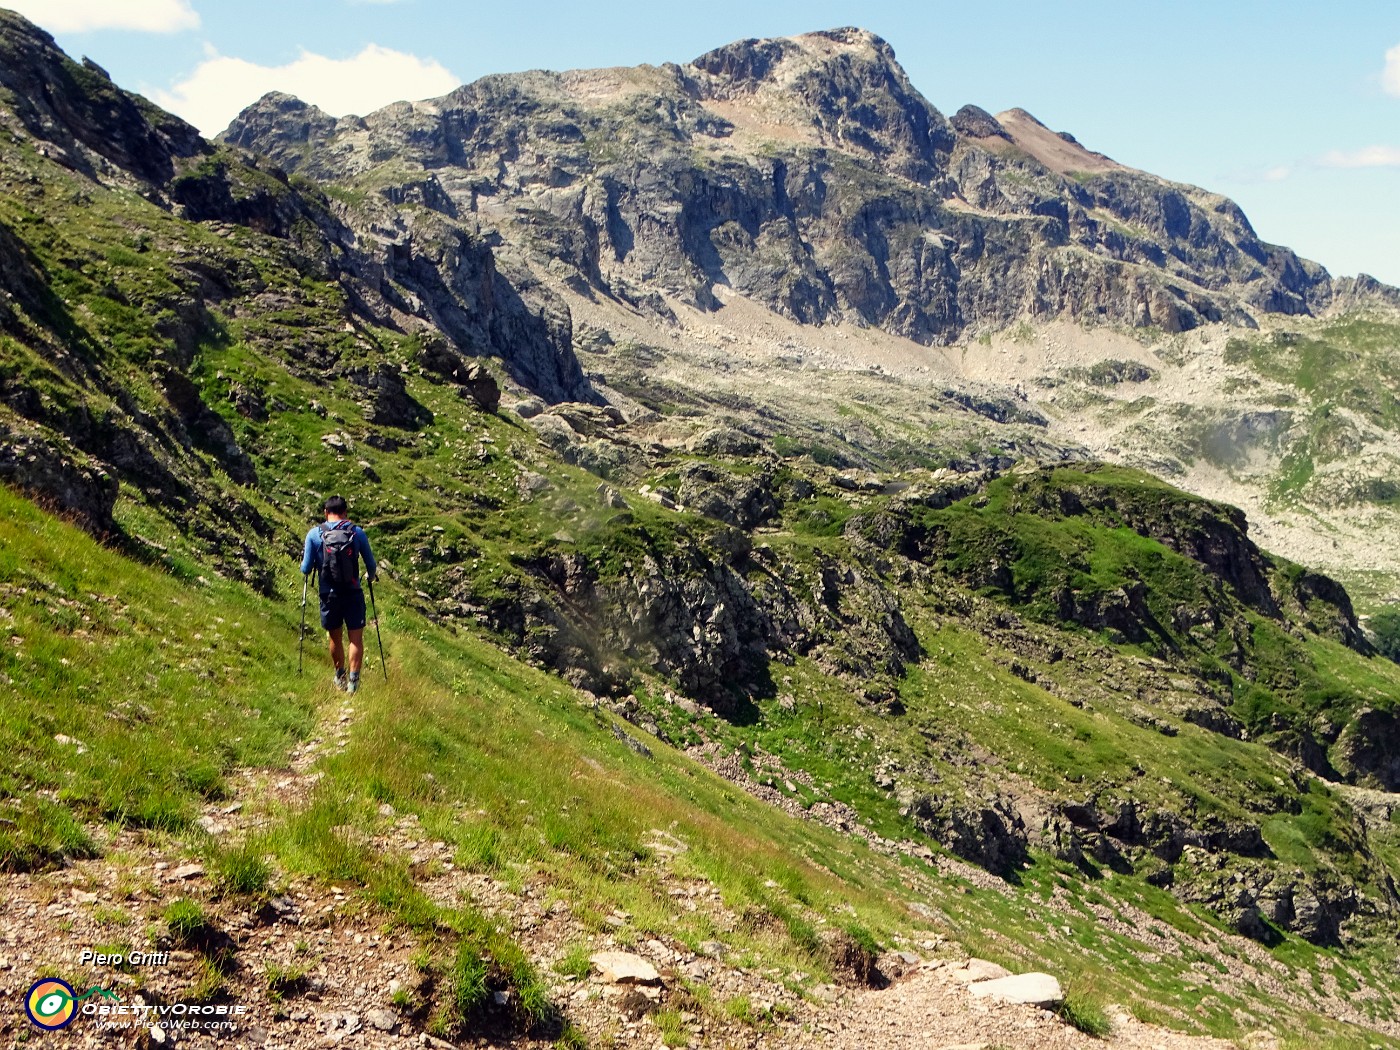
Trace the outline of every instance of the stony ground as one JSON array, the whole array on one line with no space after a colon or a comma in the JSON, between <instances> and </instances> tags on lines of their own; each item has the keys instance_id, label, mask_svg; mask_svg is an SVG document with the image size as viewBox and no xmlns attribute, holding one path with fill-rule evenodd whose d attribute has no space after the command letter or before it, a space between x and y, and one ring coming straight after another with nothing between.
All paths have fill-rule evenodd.
<instances>
[{"instance_id":1,"label":"stony ground","mask_svg":"<svg viewBox=\"0 0 1400 1050\"><path fill-rule=\"evenodd\" d=\"M1120 1010L1112 1012L1113 1031L1105 1038L1092 1037L1064 1023L1055 1014L1030 1006L1013 1006L974 998L958 975L957 967L935 961L922 966L888 990L858 992L814 1025L816 1031L791 1045L818 1045L836 1050L988 1050L995 1048L1042 1050L1229 1050L1237 1044L1210 1038L1185 1035L1138 1022ZM1249 1040L1249 1044L1259 1048L1275 1045L1272 1037Z\"/></svg>"},{"instance_id":2,"label":"stony ground","mask_svg":"<svg viewBox=\"0 0 1400 1050\"><path fill-rule=\"evenodd\" d=\"M87 1016L60 1033L39 1037L66 1046L400 1047L409 1045L452 1046L425 1033L419 946L412 934L386 931L381 917L346 888L295 880L258 908L216 895L209 874L177 841L147 832L124 831L105 843L104 857L76 862L59 871L7 877L0 912L0 1024L0 1046L31 1045L35 1035L20 1006L28 987L41 976L64 974L80 993L94 985L118 993L123 1003L166 1004L197 999L247 1008L233 1034L183 1030L153 1032L148 1022L112 1029ZM658 939L623 946L611 934L590 934L543 882L529 880L515 889L490 876L454 868L446 844L425 838L413 815L399 815L386 805L365 848L403 854L432 875L422 887L443 904L468 897L509 923L544 973L554 975L553 997L594 1046L651 1048L667 1045L652 1015L659 1006L680 1012L681 1032L672 1031L672 1046L760 1049L822 1045L847 1050L911 1048L1055 1050L1102 1047L1130 1050L1210 1050L1231 1045L1148 1027L1120 1013L1107 1040L1088 1037L1046 1010L974 995L969 982L1003 973L991 963L971 963L941 941L931 940L879 960L891 983L886 989L825 985L804 999L779 982L780 973L739 968L712 942L703 954ZM345 702L282 771L245 771L237 781L233 800L210 806L200 822L208 833L227 842L266 825L278 810L301 803L317 780L315 761L342 746L355 709ZM660 980L650 987L608 982L597 972L581 980L555 976L551 968L569 946L585 938L596 951L625 949L651 964ZM234 963L221 978L212 976L200 953L171 941L163 919L171 903L183 898L198 901ZM687 909L709 909L721 929L737 922L709 884L667 872L666 858L681 846L657 831L658 874ZM150 945L170 953L165 963L115 968L80 963L81 951ZM554 1041L484 1031L459 1045L549 1047ZM690 989L709 988L712 1003L748 999L751 1015L739 1019L705 1006Z\"/></svg>"},{"instance_id":3,"label":"stony ground","mask_svg":"<svg viewBox=\"0 0 1400 1050\"><path fill-rule=\"evenodd\" d=\"M374 916L334 889L295 886L257 916L210 904L208 912L237 945L237 966L215 1000L248 1007L233 1035L174 1031L159 1041L144 1023L127 1030L103 1030L95 1019L82 1018L61 1034L40 1037L67 1046L401 1047L409 1045L450 1046L422 1032L419 1020L392 1002L393 991L419 982L412 937L382 934ZM631 949L655 963L663 981L650 992L668 1006L688 1006L678 978L706 984L724 998L747 994L759 1019L749 1023L717 1019L692 1009L682 1011L687 1046L763 1048L822 1046L852 1050L909 1048L1063 1050L1096 1047L1129 1050L1221 1050L1233 1044L1148 1027L1120 1014L1107 1040L1085 1036L1045 1009L978 998L968 988L968 968L956 958L885 957L883 967L902 974L885 990L824 988L819 1002L798 999L771 978L655 940ZM125 972L74 964L83 948L112 943L112 910L126 911L137 930L179 896L200 897L206 877L171 856L137 865L117 860L83 862L59 873L11 879L0 915L0 999L9 1005L0 1015L0 1046L32 1045L33 1032L19 1008L24 992L37 976L56 969L117 991L123 1002L169 1003L186 997L201 973L195 953L173 950L168 964ZM663 1047L662 1033L647 1013L651 999L628 986L604 984L597 978L556 984L555 997L596 1047ZM513 897L489 880L474 877L472 890L530 933L529 943L543 963L582 931L562 910L542 911L538 886ZM271 968L290 968L309 965L301 986L273 996L266 977ZM552 1041L484 1034L458 1045L544 1047ZM142 844L114 842L119 855ZM685 890L704 900L707 889L694 885ZM144 869L139 886L129 881Z\"/></svg>"}]
</instances>

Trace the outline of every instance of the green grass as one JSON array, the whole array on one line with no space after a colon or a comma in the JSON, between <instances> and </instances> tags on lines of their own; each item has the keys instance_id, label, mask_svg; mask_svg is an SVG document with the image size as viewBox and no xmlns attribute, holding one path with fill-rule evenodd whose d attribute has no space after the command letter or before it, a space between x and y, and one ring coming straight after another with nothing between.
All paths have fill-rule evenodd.
<instances>
[{"instance_id":1,"label":"green grass","mask_svg":"<svg viewBox=\"0 0 1400 1050\"><path fill-rule=\"evenodd\" d=\"M236 847L217 850L211 864L216 884L222 892L233 894L250 895L262 894L268 887L272 873L270 866L252 842L245 842Z\"/></svg>"},{"instance_id":2,"label":"green grass","mask_svg":"<svg viewBox=\"0 0 1400 1050\"><path fill-rule=\"evenodd\" d=\"M344 754L323 761L327 777L304 809L284 814L265 838L210 865L231 893L264 893L273 871L359 885L364 902L438 947L434 965L445 966L462 945L486 953L471 920L426 902L400 860L367 856L345 829L373 830L381 802L417 816L462 867L509 878L546 878L586 921L620 909L634 916L623 936L673 935L691 943L722 936L734 949L796 972L821 973L813 923L849 900L877 942L910 920L890 894L899 876L870 874L882 864L839 836L795 826L658 748L654 763L635 756L557 680L529 670L482 640L433 628L406 609L401 587L387 580L380 594L394 677L393 699L367 688ZM10 752L21 756L8 784L28 819L0 827L11 867L44 865L94 848L86 823L109 821L190 835L199 808L227 796L227 774L240 766L278 766L328 697L315 669L304 684L294 677L295 602L270 605L238 585L185 568L135 565L4 493L0 582L28 591L7 602L20 637L42 639L39 691L5 708ZM955 625L918 626L929 659L898 685L912 726L1009 758L1014 772L1051 791L1104 779L1153 786L1141 801L1197 807L1239 817L1242 789L1274 800L1280 771L1271 755L1187 726L1173 739L1070 704L1004 672L985 643ZM563 525L605 566L704 540L711 526L643 504L629 521L613 523L584 507L597 478L573 469L552 473L556 489L534 505L514 503L512 469L496 458L463 466L457 446L421 443L421 455L367 504L384 550L426 551L404 583L420 586L460 559L478 559L483 574L516 572L522 536L541 544ZM1111 517L1063 523L1038 519L1034 503L1068 489L1113 487L1134 503L1187 499L1130 471L1065 472L1041 493L994 485L987 506L943 513L967 529L980 520L1025 544L1014 593L1035 601L1044 578L1072 564L1080 591L1121 586L1128 568L1152 581L1151 602L1193 595L1192 567ZM819 788L798 791L805 805L826 798L852 805L883 835L910 834L896 807L869 781L867 756L884 747L914 759L907 740L880 726L842 683L804 658L784 672L799 703L788 713L766 699L753 729L703 719L706 732L738 747L753 740L810 775ZM655 828L679 835L688 850L669 862L678 875L713 879L730 907L770 913L778 923L724 933L705 915L683 914L649 882L658 858L647 845ZM1313 868L1345 825L1334 806L1271 819L1265 837L1289 861ZM810 507L830 515L822 526L797 518L793 535L769 538L785 558L808 562L840 551L852 504L827 495ZM137 749L100 714L123 704L120 685L153 674L159 710L132 713L161 732ZM484 515L411 514L430 475L444 487L500 501L501 510ZM1360 678L1352 653L1310 642L1313 664L1339 689L1384 689L1389 678ZM995 924L1018 943L1037 943L1045 934L982 903L955 926L971 939L978 923ZM1153 910L1172 928L1200 931L1200 920L1154 889ZM1173 1001L1181 989L1140 969L1122 987ZM134 501L123 509L128 531L166 540L160 522ZM314 414L275 415L287 448L306 442ZM522 439L508 423L482 419L504 454ZM1066 970L1094 974L1109 963L1065 956ZM430 386L414 392L444 417L451 409ZM87 594L142 596L92 610ZM0 655L12 679L32 649ZM24 789L27 783L65 788L57 802ZM49 742L58 731L83 742L86 751ZM963 773L935 758L931 767L956 782ZM44 722L45 704L64 708L65 722ZM121 618L99 635L94 612ZM234 357L221 364L250 369L255 359ZM527 750L541 759L528 768L514 759ZM324 662L318 645L307 654L313 670ZM586 758L620 774L599 777ZM861 745L857 728L879 730Z\"/></svg>"},{"instance_id":3,"label":"green grass","mask_svg":"<svg viewBox=\"0 0 1400 1050\"><path fill-rule=\"evenodd\" d=\"M0 490L0 577L10 642L0 652L0 745L10 758L0 776L0 794L16 810L11 823L0 824L0 870L25 870L93 851L83 823L104 821L171 832L188 830L202 803L226 798L225 773L236 766L275 764L312 723L312 702L286 687L295 653L289 650L290 611L278 608L258 609L226 583L193 590L176 579L140 567L43 514L7 490Z\"/></svg>"},{"instance_id":4,"label":"green grass","mask_svg":"<svg viewBox=\"0 0 1400 1050\"><path fill-rule=\"evenodd\" d=\"M323 777L305 806L279 814L264 835L214 854L209 867L235 894L265 892L264 871L357 887L356 902L419 937L427 950L420 962L441 975L432 1008L442 1031L456 1031L483 1006L482 989L510 989L521 1026L559 1026L543 982L519 948L468 902L446 908L425 899L402 858L365 851L359 839L384 825L377 808L386 801L475 865L519 882L543 880L583 919L626 911L632 936L724 941L735 955L818 981L823 973L816 931L821 924L841 926L868 946L918 925L899 903L905 891L937 904L947 918L943 930L1008 963L1040 951L1068 979L1106 982L1107 989L1173 1003L1183 993L1168 967L1130 963L1140 949L1127 938L1105 939L1090 920L1076 921L1073 939L1049 938L1029 916L1042 879L1031 872L1012 896L974 891L964 895L920 865L891 865L852 840L789 819L742 794L653 741L653 760L640 757L612 736L609 716L599 717L567 687L478 639L436 629L403 608L395 596L383 626L391 648L392 689L368 688L358 697L344 752L322 759ZM59 571L78 574L64 593L77 593L83 571L101 575L135 622L166 632L217 607L226 618L268 632L268 643L251 648L242 676L220 695L232 715L183 724L179 716L149 723L166 741L197 730L195 750L229 731L230 718L250 735L267 717L246 715L252 694L269 703L266 681L278 680L298 716L251 757L275 769L328 690L318 675L297 684L287 641L295 637L292 615L231 584L161 589L161 571L124 562L72 529L28 510L23 500L10 500L9 568L37 581ZM1160 736L1122 741L1096 716L1051 698L989 663L978 640L947 625L924 637L926 649L950 655L922 685L916 674L904 689L914 719L919 696L974 696L995 704L1054 704L1054 717L1024 715L1027 727L1060 720L1074 745L1043 769L1048 782L1084 765L1086 747L1103 747L1104 770L1136 753L1160 755ZM791 688L824 687L821 719L789 752L809 752L817 783L874 811L886 804L851 767L843 771L833 729L869 724L863 709L809 664L799 664ZM708 878L733 912L772 918L723 930L712 915L681 909L654 875L664 863L677 878ZM194 813L210 789L191 776L166 783L150 776L133 780L131 814L141 809L140 789L171 792ZM1016 723L977 703L958 710L968 729L993 746ZM1174 927L1204 933L1162 890L1121 881ZM106 763L126 741L83 728L88 752L61 751L70 761ZM195 936L205 914L195 902L179 902L168 921L172 934ZM574 945L556 968L576 976L586 971L586 945ZM767 1024L750 1004L735 999L724 1012L743 1023ZM684 852L664 857L651 848L658 830L684 844ZM61 812L105 819L72 793ZM194 991L212 995L225 979L211 966ZM769 744L803 723L790 714L773 724ZM116 695L119 680L86 683L100 701ZM1214 776L1201 769L1198 786L1180 785L1205 798ZM237 751L214 769L224 778L241 758ZM182 670L192 690L203 681L194 666ZM49 662L45 672L60 686L63 665ZM1006 739L1007 754L1028 753L1024 742ZM898 834L897 814L886 808L883 825ZM1184 758L1161 755L1163 776ZM197 692L187 703L198 710L209 698ZM1271 769L1261 750L1259 777ZM187 822L175 834L196 836Z\"/></svg>"},{"instance_id":5,"label":"green grass","mask_svg":"<svg viewBox=\"0 0 1400 1050\"><path fill-rule=\"evenodd\" d=\"M183 897L169 905L165 912L165 925L172 938L179 944L189 944L209 928L209 922L202 907L195 901Z\"/></svg>"},{"instance_id":6,"label":"green grass","mask_svg":"<svg viewBox=\"0 0 1400 1050\"><path fill-rule=\"evenodd\" d=\"M1128 586L1143 584L1153 620L1145 620L1141 640L1168 646L1174 642L1169 626L1173 608L1207 599L1212 584L1198 565L1141 532L1154 519L1189 518L1199 501L1174 492L1148 476L1114 468L1099 468L1091 472L1063 469L1025 480L1007 476L990 483L984 496L966 499L946 509L919 511L910 516L911 540L927 551L926 557L981 592L1005 598L1042 622L1064 624L1066 595L1084 604ZM1086 507L1082 512L1061 510L1066 505Z\"/></svg>"},{"instance_id":7,"label":"green grass","mask_svg":"<svg viewBox=\"0 0 1400 1050\"><path fill-rule=\"evenodd\" d=\"M571 977L579 981L587 976L591 968L590 958L591 952L589 945L585 943L577 942L569 947L563 956L553 964L553 970L561 976Z\"/></svg>"},{"instance_id":8,"label":"green grass","mask_svg":"<svg viewBox=\"0 0 1400 1050\"><path fill-rule=\"evenodd\" d=\"M1055 1010L1056 1014L1069 1025L1090 1036L1101 1039L1107 1036L1112 1030L1112 1025L1101 1005L1092 999L1070 992Z\"/></svg>"},{"instance_id":9,"label":"green grass","mask_svg":"<svg viewBox=\"0 0 1400 1050\"><path fill-rule=\"evenodd\" d=\"M662 1043L668 1047L682 1047L687 1045L690 1037L681 1018L679 1010L671 1009L662 1009L651 1016L661 1036Z\"/></svg>"},{"instance_id":10,"label":"green grass","mask_svg":"<svg viewBox=\"0 0 1400 1050\"><path fill-rule=\"evenodd\" d=\"M443 1035L456 1035L464 1031L468 1023L484 1008L492 995L488 986L489 966L475 945L464 941L458 948L444 977L447 990L443 1013L434 1019L433 1028Z\"/></svg>"},{"instance_id":11,"label":"green grass","mask_svg":"<svg viewBox=\"0 0 1400 1050\"><path fill-rule=\"evenodd\" d=\"M268 963L264 970L264 982L270 997L276 1000L298 993L304 987L306 975L310 970L312 964L308 961L304 960L290 964Z\"/></svg>"},{"instance_id":12,"label":"green grass","mask_svg":"<svg viewBox=\"0 0 1400 1050\"><path fill-rule=\"evenodd\" d=\"M784 924L734 935L735 947L786 966L811 968L812 924L796 910L856 905L868 926L887 929L900 913L881 893L843 882L800 856L833 851L834 837L796 825L669 754L650 762L630 752L565 686L488 645L434 629L397 607L383 623L393 651L393 689L365 688L345 753L323 761L326 776L305 806L282 814L253 840L213 850L208 866L224 893L255 896L266 891L273 871L359 887L364 902L431 943L453 944L445 964L453 992L439 1004L444 1028L454 1030L479 1007L480 979L470 960L489 960L488 985L512 991L511 1005L526 1026L545 1024L553 1014L546 989L517 945L467 904L445 909L426 900L401 859L364 851L357 836L377 827L381 802L411 814L477 866L546 878L583 914L626 910L646 936L681 931L696 942L720 933L708 916L687 917L646 871L653 860L647 839L658 828L688 843L677 869L715 879L730 906L768 908L787 916ZM11 803L34 804L22 778L68 785L52 808L81 831L83 820L105 820L200 840L191 820L206 799L226 799L225 777L236 766L279 767L329 691L319 673L299 682L293 672L295 625L290 608L273 608L237 585L217 581L193 588L150 568L132 564L3 490L3 583L43 594L44 603L6 603L26 640L60 617L74 617L62 648L34 659L31 686L4 707L17 760L8 769ZM166 688L141 700L169 706L144 715L145 747L104 726L100 713L127 696L123 685L155 659ZM238 628L239 673L223 680L200 675L209 665L197 643L189 656L178 625L214 623L202 640L223 642ZM34 822L35 838L12 841L11 863L42 866L70 855L49 821ZM124 634L79 627L85 606L63 604L100 587L129 625ZM197 939L208 922L199 903L180 900L166 917L170 934L181 942ZM97 806L80 786L123 768L124 806ZM56 695L64 697L65 721L49 724L83 743L36 747L52 730L35 728ZM108 670L76 680L64 668L96 658L99 645ZM180 819L151 821L152 796ZM197 994L214 995L219 983L211 970ZM774 891L762 885L775 872L787 889ZM28 664L24 648L6 658ZM94 851L85 835L76 853Z\"/></svg>"}]
</instances>

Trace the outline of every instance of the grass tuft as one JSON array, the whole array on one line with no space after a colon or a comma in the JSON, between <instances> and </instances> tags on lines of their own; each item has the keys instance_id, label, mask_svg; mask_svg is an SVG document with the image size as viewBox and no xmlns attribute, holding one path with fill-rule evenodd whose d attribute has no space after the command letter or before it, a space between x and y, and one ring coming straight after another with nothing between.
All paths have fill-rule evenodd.
<instances>
[{"instance_id":1,"label":"grass tuft","mask_svg":"<svg viewBox=\"0 0 1400 1050\"><path fill-rule=\"evenodd\" d=\"M575 942L568 948L563 956L553 964L554 972L563 977L570 977L580 981L587 976L591 968L590 956L591 952L589 946L583 942Z\"/></svg>"},{"instance_id":2,"label":"grass tuft","mask_svg":"<svg viewBox=\"0 0 1400 1050\"><path fill-rule=\"evenodd\" d=\"M221 891L228 894L251 896L265 893L271 879L272 869L266 860L251 843L245 842L237 847L216 852L211 865L216 884Z\"/></svg>"},{"instance_id":3,"label":"grass tuft","mask_svg":"<svg viewBox=\"0 0 1400 1050\"><path fill-rule=\"evenodd\" d=\"M1096 1003L1071 991L1054 1012L1069 1025L1092 1037L1102 1039L1110 1034L1113 1026L1103 1009Z\"/></svg>"},{"instance_id":4,"label":"grass tuft","mask_svg":"<svg viewBox=\"0 0 1400 1050\"><path fill-rule=\"evenodd\" d=\"M179 944L190 944L209 928L209 922L203 908L195 901L184 897L171 903L167 908L164 916L166 928L172 938Z\"/></svg>"}]
</instances>

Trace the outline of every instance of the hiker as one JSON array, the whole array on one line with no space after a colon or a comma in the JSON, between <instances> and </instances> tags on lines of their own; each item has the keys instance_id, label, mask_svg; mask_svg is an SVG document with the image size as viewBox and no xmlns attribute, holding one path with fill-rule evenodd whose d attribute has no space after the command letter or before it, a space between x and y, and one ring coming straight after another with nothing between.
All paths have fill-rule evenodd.
<instances>
[{"instance_id":1,"label":"hiker","mask_svg":"<svg viewBox=\"0 0 1400 1050\"><path fill-rule=\"evenodd\" d=\"M334 686L353 695L358 689L363 656L363 632L366 622L366 604L358 573L358 559L363 557L367 577L371 585L376 578L377 564L364 531L347 519L348 506L344 498L336 494L324 502L325 522L313 527L306 536L301 570L304 576L314 571L319 571L321 623L328 634L330 656L335 669ZM348 675L341 628L348 630Z\"/></svg>"}]
</instances>

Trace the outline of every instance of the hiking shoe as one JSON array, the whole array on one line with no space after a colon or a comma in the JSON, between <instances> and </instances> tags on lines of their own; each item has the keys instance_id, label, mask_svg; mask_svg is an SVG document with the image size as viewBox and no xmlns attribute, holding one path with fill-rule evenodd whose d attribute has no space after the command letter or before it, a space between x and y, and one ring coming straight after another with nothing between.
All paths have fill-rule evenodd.
<instances>
[{"instance_id":1,"label":"hiking shoe","mask_svg":"<svg viewBox=\"0 0 1400 1050\"><path fill-rule=\"evenodd\" d=\"M357 692L359 684L360 677L358 673L350 673L345 689L348 694L353 694Z\"/></svg>"},{"instance_id":2,"label":"hiking shoe","mask_svg":"<svg viewBox=\"0 0 1400 1050\"><path fill-rule=\"evenodd\" d=\"M344 671L338 670L335 674L333 680L334 687L339 691L346 691L347 687L347 679Z\"/></svg>"}]
</instances>

